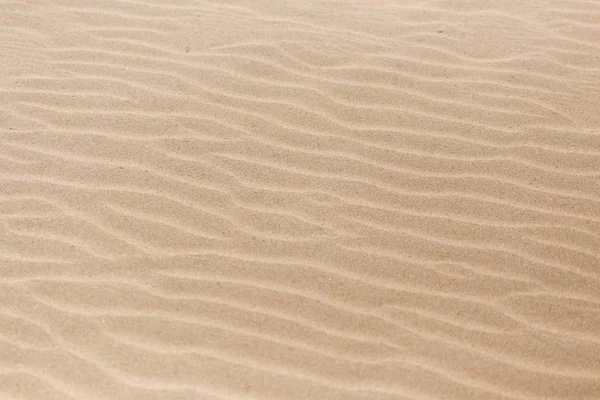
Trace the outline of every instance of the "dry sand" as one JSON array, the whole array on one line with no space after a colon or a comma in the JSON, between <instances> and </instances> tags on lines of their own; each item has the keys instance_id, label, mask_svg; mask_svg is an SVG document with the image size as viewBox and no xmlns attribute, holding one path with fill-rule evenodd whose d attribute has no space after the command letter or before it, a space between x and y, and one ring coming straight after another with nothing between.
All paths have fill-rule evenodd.
<instances>
[{"instance_id":1,"label":"dry sand","mask_svg":"<svg viewBox=\"0 0 600 400\"><path fill-rule=\"evenodd\" d=\"M600 1L342 1L2 0L0 8L0 400L9 399L483 399L600 399Z\"/></svg>"}]
</instances>

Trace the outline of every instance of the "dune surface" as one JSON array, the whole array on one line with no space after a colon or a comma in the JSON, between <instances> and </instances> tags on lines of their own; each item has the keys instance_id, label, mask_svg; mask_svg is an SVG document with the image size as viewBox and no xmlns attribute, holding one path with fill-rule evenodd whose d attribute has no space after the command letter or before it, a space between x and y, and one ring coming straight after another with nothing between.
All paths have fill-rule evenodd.
<instances>
[{"instance_id":1,"label":"dune surface","mask_svg":"<svg viewBox=\"0 0 600 400\"><path fill-rule=\"evenodd\" d=\"M600 399L600 1L587 0L492 1L284 0L100 0L0 0L0 399L382 399L499 400Z\"/></svg>"}]
</instances>

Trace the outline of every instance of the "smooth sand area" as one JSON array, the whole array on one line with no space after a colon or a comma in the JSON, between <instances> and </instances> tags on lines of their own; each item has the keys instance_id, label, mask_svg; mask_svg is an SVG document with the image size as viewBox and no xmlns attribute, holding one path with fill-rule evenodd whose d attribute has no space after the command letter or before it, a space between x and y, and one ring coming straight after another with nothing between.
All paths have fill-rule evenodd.
<instances>
[{"instance_id":1,"label":"smooth sand area","mask_svg":"<svg viewBox=\"0 0 600 400\"><path fill-rule=\"evenodd\" d=\"M289 399L505 400L600 399L600 0L483 1L273 0L0 0L0 399L53 400Z\"/></svg>"}]
</instances>

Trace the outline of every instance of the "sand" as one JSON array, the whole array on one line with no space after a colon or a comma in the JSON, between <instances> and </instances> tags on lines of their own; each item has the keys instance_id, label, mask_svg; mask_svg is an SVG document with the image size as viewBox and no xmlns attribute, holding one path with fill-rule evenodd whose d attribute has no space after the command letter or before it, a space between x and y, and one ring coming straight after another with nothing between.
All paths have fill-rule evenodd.
<instances>
[{"instance_id":1,"label":"sand","mask_svg":"<svg viewBox=\"0 0 600 400\"><path fill-rule=\"evenodd\" d=\"M240 0L0 1L0 399L15 399L386 399L495 400L600 399L600 2L589 0L492 1Z\"/></svg>"}]
</instances>

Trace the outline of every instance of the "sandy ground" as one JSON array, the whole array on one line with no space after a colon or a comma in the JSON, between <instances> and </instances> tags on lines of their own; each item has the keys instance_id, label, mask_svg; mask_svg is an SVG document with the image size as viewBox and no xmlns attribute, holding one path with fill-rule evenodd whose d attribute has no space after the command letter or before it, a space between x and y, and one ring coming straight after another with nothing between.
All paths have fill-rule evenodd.
<instances>
[{"instance_id":1,"label":"sandy ground","mask_svg":"<svg viewBox=\"0 0 600 400\"><path fill-rule=\"evenodd\" d=\"M385 399L496 400L600 399L600 2L591 0L485 1L50 0L0 1L0 399L15 399Z\"/></svg>"}]
</instances>

